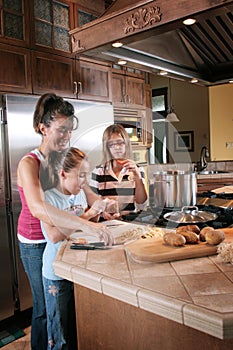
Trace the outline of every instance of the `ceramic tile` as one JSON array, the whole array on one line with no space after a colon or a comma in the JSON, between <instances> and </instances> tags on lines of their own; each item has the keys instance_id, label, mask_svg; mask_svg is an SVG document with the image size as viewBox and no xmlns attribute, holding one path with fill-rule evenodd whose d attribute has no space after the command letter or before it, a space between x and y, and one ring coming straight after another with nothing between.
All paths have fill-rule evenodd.
<instances>
[{"instance_id":1,"label":"ceramic tile","mask_svg":"<svg viewBox=\"0 0 233 350\"><path fill-rule=\"evenodd\" d=\"M218 338L222 339L231 338L233 337L233 325L232 318L227 315L222 316L221 314L201 308L202 307L191 305L185 305L183 309L184 320L184 324L190 327L206 333Z\"/></svg>"},{"instance_id":2,"label":"ceramic tile","mask_svg":"<svg viewBox=\"0 0 233 350\"><path fill-rule=\"evenodd\" d=\"M153 276L172 276L176 275L175 271L169 263L158 264L154 263L139 263L132 261L129 257L128 262L129 267L131 274L135 277L144 277L148 276L149 278Z\"/></svg>"},{"instance_id":3,"label":"ceramic tile","mask_svg":"<svg viewBox=\"0 0 233 350\"><path fill-rule=\"evenodd\" d=\"M124 302L135 306L138 307L138 303L137 294L139 290L139 288L122 282L105 277L101 280L102 289L103 293L104 294L117 299Z\"/></svg>"},{"instance_id":4,"label":"ceramic tile","mask_svg":"<svg viewBox=\"0 0 233 350\"><path fill-rule=\"evenodd\" d=\"M221 273L216 273L214 274L210 273L202 274L184 275L180 276L180 278L187 290L190 296L193 297L205 295L222 294L229 293L233 293L233 286L231 282Z\"/></svg>"},{"instance_id":5,"label":"ceramic tile","mask_svg":"<svg viewBox=\"0 0 233 350\"><path fill-rule=\"evenodd\" d=\"M89 264L88 262L87 267L88 270L94 271L108 277L113 278L119 279L125 282L131 283L131 280L130 273L128 270L126 263L109 264L97 263L93 263Z\"/></svg>"},{"instance_id":6,"label":"ceramic tile","mask_svg":"<svg viewBox=\"0 0 233 350\"><path fill-rule=\"evenodd\" d=\"M134 285L137 285L144 288L144 289L148 289L155 292L161 293L168 296L173 297L180 298L184 300L189 298L189 296L186 291L184 287L177 276L168 276L164 277L150 277L148 280L148 277L142 278L133 278Z\"/></svg>"},{"instance_id":7,"label":"ceramic tile","mask_svg":"<svg viewBox=\"0 0 233 350\"><path fill-rule=\"evenodd\" d=\"M226 277L228 277L230 281L232 281L233 283L233 272L225 272Z\"/></svg>"},{"instance_id":8,"label":"ceramic tile","mask_svg":"<svg viewBox=\"0 0 233 350\"><path fill-rule=\"evenodd\" d=\"M74 250L70 249L70 243L68 243L65 250L63 251L62 260L63 261L66 263L71 264L77 266L77 265L80 266L84 267L86 263L87 257L87 251Z\"/></svg>"},{"instance_id":9,"label":"ceramic tile","mask_svg":"<svg viewBox=\"0 0 233 350\"><path fill-rule=\"evenodd\" d=\"M72 281L72 275L71 271L72 267L70 264L67 264L63 262L59 261L54 261L53 265L54 267L55 274L58 275L58 276L69 280Z\"/></svg>"},{"instance_id":10,"label":"ceramic tile","mask_svg":"<svg viewBox=\"0 0 233 350\"><path fill-rule=\"evenodd\" d=\"M225 294L223 295L212 295L196 297L193 297L193 300L196 305L202 306L211 310L223 313L232 312L233 312L233 304L232 302L233 298L233 294Z\"/></svg>"},{"instance_id":11,"label":"ceramic tile","mask_svg":"<svg viewBox=\"0 0 233 350\"><path fill-rule=\"evenodd\" d=\"M165 317L169 319L182 324L183 322L183 314L182 310L185 303L172 298L167 297L163 295L144 290L139 290L138 295L138 297L139 307L145 310L156 314L160 316Z\"/></svg>"},{"instance_id":12,"label":"ceramic tile","mask_svg":"<svg viewBox=\"0 0 233 350\"><path fill-rule=\"evenodd\" d=\"M213 261L220 270L224 272L225 271L232 271L233 273L233 265L229 263L226 263L222 262L221 258L217 255L216 256L210 257L211 261Z\"/></svg>"},{"instance_id":13,"label":"ceramic tile","mask_svg":"<svg viewBox=\"0 0 233 350\"><path fill-rule=\"evenodd\" d=\"M101 293L102 292L101 281L102 277L101 275L91 271L89 271L85 269L77 267L73 267L71 272L72 274L72 278L73 282L85 287L86 287Z\"/></svg>"},{"instance_id":14,"label":"ceramic tile","mask_svg":"<svg viewBox=\"0 0 233 350\"><path fill-rule=\"evenodd\" d=\"M206 273L217 272L219 271L215 264L208 258L196 259L197 258L193 259L188 259L179 261L171 262L172 266L179 275L195 274Z\"/></svg>"},{"instance_id":15,"label":"ceramic tile","mask_svg":"<svg viewBox=\"0 0 233 350\"><path fill-rule=\"evenodd\" d=\"M110 263L111 265L114 261L115 264L121 263L125 263L126 259L125 258L125 253L123 248L121 247L117 247L109 250L100 250L88 251L88 264L97 263L101 263L106 264Z\"/></svg>"}]
</instances>

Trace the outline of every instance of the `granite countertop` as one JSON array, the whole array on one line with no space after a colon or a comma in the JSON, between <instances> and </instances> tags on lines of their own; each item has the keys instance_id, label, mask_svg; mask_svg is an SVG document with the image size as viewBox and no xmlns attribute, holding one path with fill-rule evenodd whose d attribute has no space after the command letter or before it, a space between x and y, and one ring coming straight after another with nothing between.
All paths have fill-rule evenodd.
<instances>
[{"instance_id":1,"label":"granite countertop","mask_svg":"<svg viewBox=\"0 0 233 350\"><path fill-rule=\"evenodd\" d=\"M201 258L197 258L157 264L148 262L140 263L133 261L126 253L123 246L116 246L109 250L80 251L70 249L70 241L64 241L57 254L54 264L56 274L62 277L80 285L147 311L153 313L221 339L233 338L233 265L220 262L216 255Z\"/></svg>"}]
</instances>

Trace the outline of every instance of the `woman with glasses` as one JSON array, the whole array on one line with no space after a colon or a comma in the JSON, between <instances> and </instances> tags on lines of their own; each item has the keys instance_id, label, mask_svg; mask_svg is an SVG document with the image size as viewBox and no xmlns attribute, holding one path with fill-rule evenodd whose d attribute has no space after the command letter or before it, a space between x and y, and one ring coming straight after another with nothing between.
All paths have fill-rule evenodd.
<instances>
[{"instance_id":1,"label":"woman with glasses","mask_svg":"<svg viewBox=\"0 0 233 350\"><path fill-rule=\"evenodd\" d=\"M33 306L31 329L31 350L47 350L48 346L45 305L42 278L42 257L46 244L40 225L40 220L53 226L53 238L55 242L60 240L60 232L68 235L79 229L81 229L88 233L97 234L104 239L106 244L111 244L112 240L109 232L105 225L88 221L84 219L61 210L53 206L44 200L44 190L51 186L48 182L48 175L46 171L46 159L51 151L61 152L66 148L67 144L70 140L72 131L78 126L78 119L75 117L73 105L54 94L45 94L40 97L35 108L33 120L33 125L35 132L42 136L42 140L40 146L27 154L19 161L17 172L17 180L18 188L22 204L22 209L18 221L18 236L20 255L31 286ZM92 201L97 197L86 185L84 190L88 198Z\"/></svg>"},{"instance_id":2,"label":"woman with glasses","mask_svg":"<svg viewBox=\"0 0 233 350\"><path fill-rule=\"evenodd\" d=\"M103 159L102 164L96 167L91 174L90 186L92 190L103 197L107 197L116 200L118 203L120 213L125 214L136 210L140 210L144 209L147 203L147 195L145 187L145 176L144 169L136 164L132 159L132 151L129 137L123 126L119 124L113 124L106 128L103 134L102 143Z\"/></svg>"}]
</instances>

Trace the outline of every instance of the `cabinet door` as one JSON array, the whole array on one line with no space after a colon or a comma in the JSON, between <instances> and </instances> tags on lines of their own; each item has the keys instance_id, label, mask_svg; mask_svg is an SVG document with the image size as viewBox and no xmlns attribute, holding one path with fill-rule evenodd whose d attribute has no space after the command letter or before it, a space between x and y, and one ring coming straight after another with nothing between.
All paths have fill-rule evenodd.
<instances>
[{"instance_id":1,"label":"cabinet door","mask_svg":"<svg viewBox=\"0 0 233 350\"><path fill-rule=\"evenodd\" d=\"M118 102L124 103L125 101L125 76L121 74L113 73L112 76L112 101L113 103Z\"/></svg>"},{"instance_id":2,"label":"cabinet door","mask_svg":"<svg viewBox=\"0 0 233 350\"><path fill-rule=\"evenodd\" d=\"M110 102L112 98L111 81L111 66L107 64L88 61L80 59L78 63L78 75L79 79L78 84L78 98L87 100L98 101Z\"/></svg>"},{"instance_id":3,"label":"cabinet door","mask_svg":"<svg viewBox=\"0 0 233 350\"><path fill-rule=\"evenodd\" d=\"M32 64L33 94L42 94L48 92L55 92L60 95L66 97L75 98L74 89L74 71L75 67L74 60L69 58L38 52L32 52Z\"/></svg>"},{"instance_id":4,"label":"cabinet door","mask_svg":"<svg viewBox=\"0 0 233 350\"><path fill-rule=\"evenodd\" d=\"M151 147L152 141L152 101L151 90L151 86L148 84L146 84L145 87L145 98L146 114L145 119L146 117L146 141L147 147Z\"/></svg>"},{"instance_id":5,"label":"cabinet door","mask_svg":"<svg viewBox=\"0 0 233 350\"><path fill-rule=\"evenodd\" d=\"M143 79L133 78L135 77L126 76L126 103L137 105L144 105L144 84L145 84Z\"/></svg>"},{"instance_id":6,"label":"cabinet door","mask_svg":"<svg viewBox=\"0 0 233 350\"><path fill-rule=\"evenodd\" d=\"M29 11L29 7L26 1L22 0L12 0L4 1L0 0L0 42L7 44L13 44L19 46L23 46L25 47L29 45L29 38L30 32L29 17L30 19Z\"/></svg>"},{"instance_id":7,"label":"cabinet door","mask_svg":"<svg viewBox=\"0 0 233 350\"><path fill-rule=\"evenodd\" d=\"M0 44L0 60L1 64L0 75L0 91L11 92L32 93L31 79L30 70L30 51L26 49L22 48L16 47Z\"/></svg>"}]
</instances>

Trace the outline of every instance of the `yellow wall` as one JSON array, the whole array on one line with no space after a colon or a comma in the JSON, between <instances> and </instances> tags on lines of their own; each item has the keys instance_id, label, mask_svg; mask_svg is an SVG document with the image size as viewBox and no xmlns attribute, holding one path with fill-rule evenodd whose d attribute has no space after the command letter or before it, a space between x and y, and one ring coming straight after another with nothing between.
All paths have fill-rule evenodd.
<instances>
[{"instance_id":1,"label":"yellow wall","mask_svg":"<svg viewBox=\"0 0 233 350\"><path fill-rule=\"evenodd\" d=\"M210 137L211 159L212 161L219 160L233 160L233 84L224 84L226 85L221 85L209 87L209 108L210 130ZM232 144L231 148L226 148L226 144L227 142Z\"/></svg>"}]
</instances>

